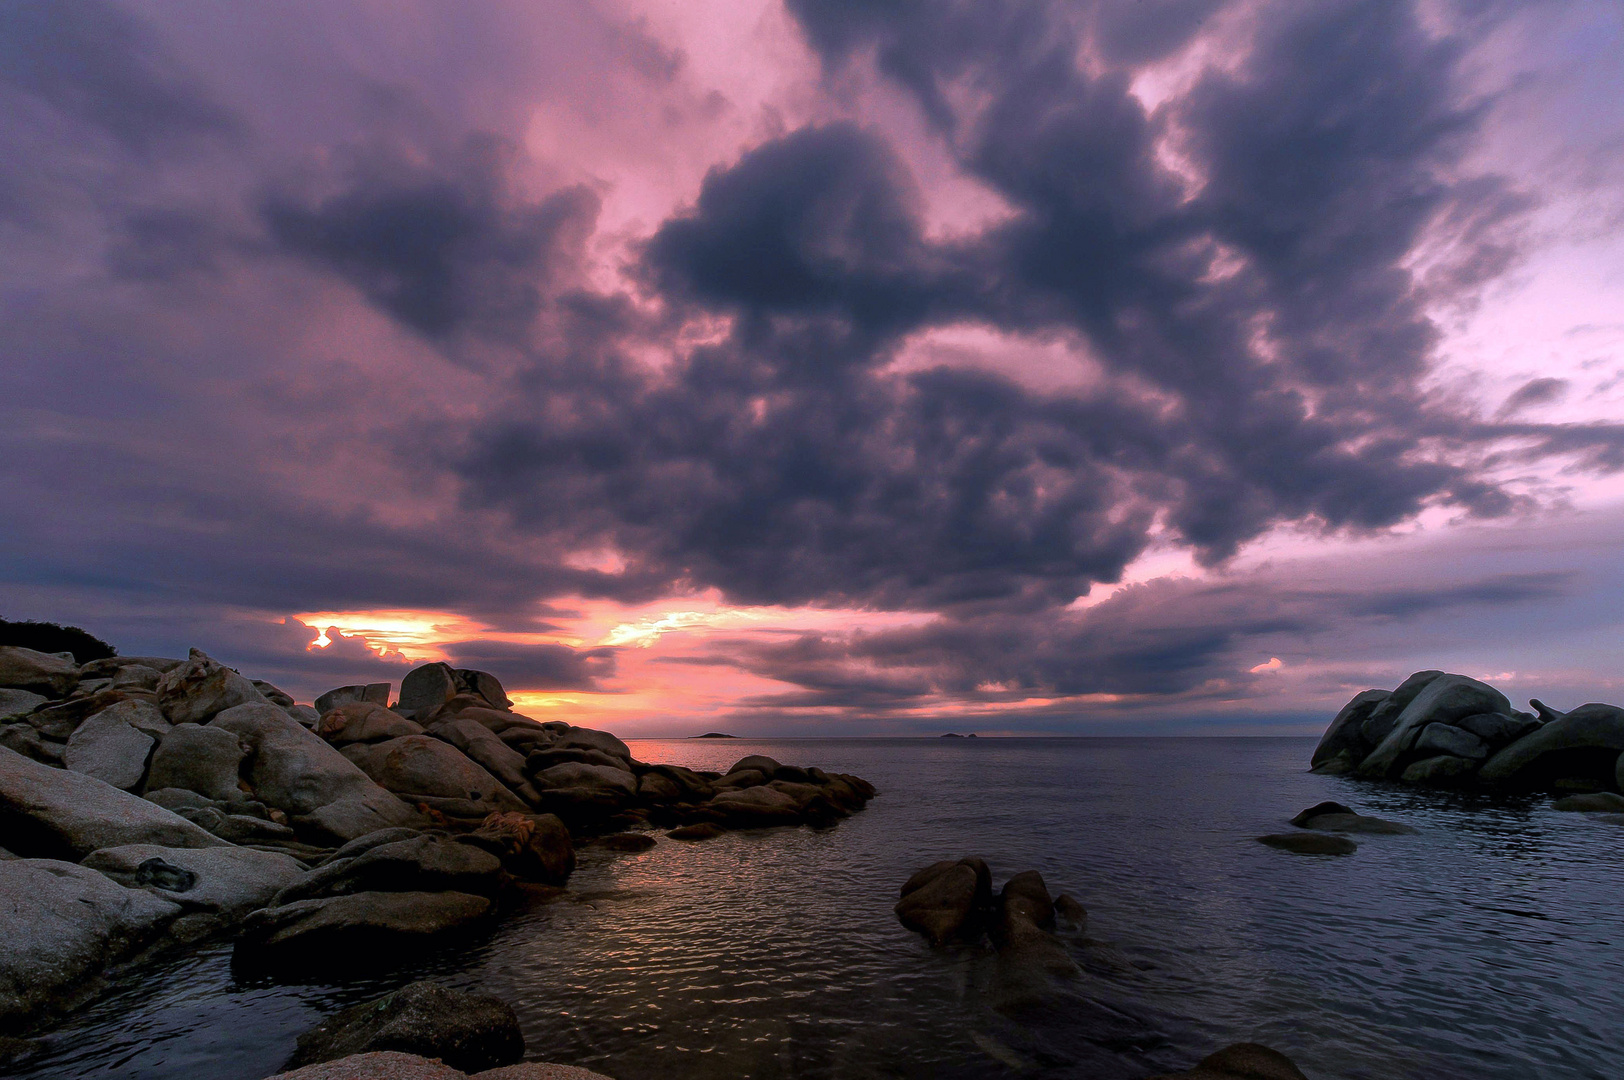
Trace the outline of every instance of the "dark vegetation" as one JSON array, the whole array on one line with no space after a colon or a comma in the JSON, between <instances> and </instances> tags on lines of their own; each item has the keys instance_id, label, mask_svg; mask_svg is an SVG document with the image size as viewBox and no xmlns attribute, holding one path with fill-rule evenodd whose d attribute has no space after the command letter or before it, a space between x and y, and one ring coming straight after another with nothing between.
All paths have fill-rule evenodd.
<instances>
[{"instance_id":1,"label":"dark vegetation","mask_svg":"<svg viewBox=\"0 0 1624 1080\"><path fill-rule=\"evenodd\" d=\"M46 653L71 652L80 665L96 660L117 656L115 647L77 626L65 626L49 622L0 620L0 646L18 646Z\"/></svg>"}]
</instances>

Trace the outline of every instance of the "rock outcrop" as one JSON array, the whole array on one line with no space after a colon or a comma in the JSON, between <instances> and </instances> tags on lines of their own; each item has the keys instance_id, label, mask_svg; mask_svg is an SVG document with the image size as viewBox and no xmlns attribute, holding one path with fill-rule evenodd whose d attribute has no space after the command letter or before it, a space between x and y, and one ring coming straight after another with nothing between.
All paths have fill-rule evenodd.
<instances>
[{"instance_id":1,"label":"rock outcrop","mask_svg":"<svg viewBox=\"0 0 1624 1080\"><path fill-rule=\"evenodd\" d=\"M1531 712L1516 711L1502 693L1473 678L1431 670L1415 673L1394 691L1368 690L1357 695L1335 716L1311 758L1312 771L1425 786L1548 791L1618 791L1624 788L1624 708L1592 702L1564 714L1534 699Z\"/></svg>"},{"instance_id":2,"label":"rock outcrop","mask_svg":"<svg viewBox=\"0 0 1624 1080\"><path fill-rule=\"evenodd\" d=\"M435 1059L452 1068L472 1073L516 1063L522 1059L526 1045L513 1009L499 998L462 992L421 980L381 998L346 1009L299 1036L296 1050L286 1067L293 1068L369 1052L394 1051Z\"/></svg>"}]
</instances>

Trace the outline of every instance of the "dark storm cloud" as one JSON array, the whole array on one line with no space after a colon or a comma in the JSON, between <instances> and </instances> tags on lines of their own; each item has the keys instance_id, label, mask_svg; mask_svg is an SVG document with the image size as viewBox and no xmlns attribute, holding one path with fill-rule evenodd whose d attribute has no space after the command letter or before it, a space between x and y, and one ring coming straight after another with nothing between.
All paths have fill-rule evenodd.
<instances>
[{"instance_id":1,"label":"dark storm cloud","mask_svg":"<svg viewBox=\"0 0 1624 1080\"><path fill-rule=\"evenodd\" d=\"M401 167L370 164L347 190L311 205L284 194L267 200L263 213L273 239L286 249L342 276L388 313L424 335L440 339L466 328L499 335L523 332L540 309L542 289L564 261L574 258L598 211L598 199L583 186L561 189L535 205L507 206L500 196L497 148L477 139L468 152L469 178L415 175Z\"/></svg>"},{"instance_id":2,"label":"dark storm cloud","mask_svg":"<svg viewBox=\"0 0 1624 1080\"><path fill-rule=\"evenodd\" d=\"M803 634L785 642L732 641L725 644L732 662L755 674L789 683L800 689L751 699L747 706L764 711L835 707L877 714L937 700L1012 701L1044 696L1118 695L1128 698L1232 699L1247 695L1260 676L1249 671L1261 656L1333 627L1363 620L1408 620L1460 610L1492 612L1565 595L1574 586L1570 573L1508 574L1428 587L1400 586L1303 590L1265 580L1222 583L1164 580L1126 588L1087 610L935 619L919 626L846 635Z\"/></svg>"},{"instance_id":3,"label":"dark storm cloud","mask_svg":"<svg viewBox=\"0 0 1624 1080\"><path fill-rule=\"evenodd\" d=\"M613 677L616 664L616 650L608 647L580 649L560 644L529 644L495 640L461 641L446 647L455 667L490 671L498 676L508 691L573 690L596 692L601 690L599 679Z\"/></svg>"},{"instance_id":4,"label":"dark storm cloud","mask_svg":"<svg viewBox=\"0 0 1624 1080\"><path fill-rule=\"evenodd\" d=\"M238 130L239 122L203 90L196 78L170 56L147 27L112 5L94 0L10 0L0 7L0 79L78 119L97 126L131 150L144 153L156 145L190 137L229 134Z\"/></svg>"}]
</instances>

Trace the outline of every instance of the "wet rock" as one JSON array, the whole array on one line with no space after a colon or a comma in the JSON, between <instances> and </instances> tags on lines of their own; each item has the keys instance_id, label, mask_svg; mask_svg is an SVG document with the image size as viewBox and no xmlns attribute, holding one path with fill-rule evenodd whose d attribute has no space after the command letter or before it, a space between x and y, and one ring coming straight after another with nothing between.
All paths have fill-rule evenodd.
<instances>
[{"instance_id":1,"label":"wet rock","mask_svg":"<svg viewBox=\"0 0 1624 1080\"><path fill-rule=\"evenodd\" d=\"M1404 783L1426 786L1450 786L1472 776L1477 766L1476 762L1449 755L1438 755L1414 762L1407 766L1399 777Z\"/></svg>"},{"instance_id":2,"label":"wet rock","mask_svg":"<svg viewBox=\"0 0 1624 1080\"><path fill-rule=\"evenodd\" d=\"M645 833L615 833L595 838L591 843L595 846L616 852L635 853L649 850L656 846L655 838Z\"/></svg>"},{"instance_id":3,"label":"wet rock","mask_svg":"<svg viewBox=\"0 0 1624 1080\"><path fill-rule=\"evenodd\" d=\"M1569 812L1624 812L1624 795L1608 792L1592 793L1571 795L1556 799L1552 809Z\"/></svg>"},{"instance_id":4,"label":"wet rock","mask_svg":"<svg viewBox=\"0 0 1624 1080\"><path fill-rule=\"evenodd\" d=\"M1033 869L1018 873L1010 878L1000 892L1000 909L1006 918L1012 916L1027 920L1042 928L1051 928L1055 921L1054 905L1041 874Z\"/></svg>"},{"instance_id":5,"label":"wet rock","mask_svg":"<svg viewBox=\"0 0 1624 1080\"><path fill-rule=\"evenodd\" d=\"M1271 847L1300 854L1327 855L1342 855L1351 854L1358 848L1355 843L1343 836L1316 832L1299 832L1287 834L1273 834L1257 837L1257 841Z\"/></svg>"},{"instance_id":6,"label":"wet rock","mask_svg":"<svg viewBox=\"0 0 1624 1080\"><path fill-rule=\"evenodd\" d=\"M353 743L372 743L405 736L423 734L421 726L374 702L364 701L350 701L323 712L315 730L323 739L336 746L342 746Z\"/></svg>"},{"instance_id":7,"label":"wet rock","mask_svg":"<svg viewBox=\"0 0 1624 1080\"><path fill-rule=\"evenodd\" d=\"M9 848L21 855L78 860L97 849L134 843L193 848L222 846L224 842L188 821L148 801L83 774L54 768L28 759L11 750L0 748L0 834Z\"/></svg>"},{"instance_id":8,"label":"wet rock","mask_svg":"<svg viewBox=\"0 0 1624 1080\"><path fill-rule=\"evenodd\" d=\"M1422 729L1412 748L1417 753L1432 755L1445 754L1471 760L1480 760L1488 756L1488 746L1477 736L1459 727L1441 723L1432 723Z\"/></svg>"},{"instance_id":9,"label":"wet rock","mask_svg":"<svg viewBox=\"0 0 1624 1080\"><path fill-rule=\"evenodd\" d=\"M1402 758L1413 748L1423 729L1434 723L1449 724L1455 720L1487 712L1510 713L1510 703L1499 691L1477 680L1461 675L1446 674L1430 679L1398 716L1391 731L1358 767L1359 776L1385 777L1397 769Z\"/></svg>"},{"instance_id":10,"label":"wet rock","mask_svg":"<svg viewBox=\"0 0 1624 1080\"><path fill-rule=\"evenodd\" d=\"M1326 832L1400 835L1418 833L1413 827L1370 816L1360 815L1342 804L1331 802L1324 802L1301 812L1291 820L1291 824L1307 829Z\"/></svg>"},{"instance_id":11,"label":"wet rock","mask_svg":"<svg viewBox=\"0 0 1624 1080\"><path fill-rule=\"evenodd\" d=\"M966 937L979 932L983 893L977 868L961 860L957 863L938 863L914 875L905 886L906 890L894 910L904 926L925 935L933 945L940 945L957 937Z\"/></svg>"},{"instance_id":12,"label":"wet rock","mask_svg":"<svg viewBox=\"0 0 1624 1080\"><path fill-rule=\"evenodd\" d=\"M295 1067L368 1052L399 1051L437 1059L454 1068L471 1072L517 1063L524 1055L525 1043L514 1010L499 998L462 992L420 980L384 997L341 1011L298 1037L296 1050L287 1065Z\"/></svg>"},{"instance_id":13,"label":"wet rock","mask_svg":"<svg viewBox=\"0 0 1624 1080\"><path fill-rule=\"evenodd\" d=\"M0 646L0 687L34 691L55 698L64 697L75 688L80 678L80 667L70 659L17 646Z\"/></svg>"},{"instance_id":14,"label":"wet rock","mask_svg":"<svg viewBox=\"0 0 1624 1080\"><path fill-rule=\"evenodd\" d=\"M228 803L246 798L240 786L239 769L249 749L238 735L224 727L185 724L176 726L163 738L152 758L147 784L149 790L177 789L191 791L212 800Z\"/></svg>"},{"instance_id":15,"label":"wet rock","mask_svg":"<svg viewBox=\"0 0 1624 1080\"><path fill-rule=\"evenodd\" d=\"M480 804L485 813L496 811L524 811L530 808L490 773L448 743L425 734L403 736L373 744L350 744L342 753L382 787L412 801L419 797L463 799Z\"/></svg>"},{"instance_id":16,"label":"wet rock","mask_svg":"<svg viewBox=\"0 0 1624 1080\"><path fill-rule=\"evenodd\" d=\"M568 829L555 814L536 815L513 813L499 813L488 816L474 832L457 837L460 842L474 844L497 856L505 870L519 880L558 886L564 885L576 865L574 847Z\"/></svg>"},{"instance_id":17,"label":"wet rock","mask_svg":"<svg viewBox=\"0 0 1624 1080\"><path fill-rule=\"evenodd\" d=\"M134 955L156 939L181 912L181 907L142 890L127 889L94 870L51 859L24 859L0 861L0 1023L11 1026L43 1011L64 1011L82 1003L99 990L99 975L110 966Z\"/></svg>"},{"instance_id":18,"label":"wet rock","mask_svg":"<svg viewBox=\"0 0 1624 1080\"><path fill-rule=\"evenodd\" d=\"M202 910L229 916L244 915L268 904L277 893L298 881L306 872L298 861L288 855L238 847L203 849L179 849L148 845L129 845L98 850L86 857L82 864L129 888L143 888L188 910Z\"/></svg>"},{"instance_id":19,"label":"wet rock","mask_svg":"<svg viewBox=\"0 0 1624 1080\"><path fill-rule=\"evenodd\" d=\"M40 705L44 704L50 699L46 696L25 690L12 688L0 688L0 721L8 721L31 712Z\"/></svg>"},{"instance_id":20,"label":"wet rock","mask_svg":"<svg viewBox=\"0 0 1624 1080\"><path fill-rule=\"evenodd\" d=\"M387 682L368 684L354 684L333 689L316 698L314 705L317 712L323 715L343 705L353 703L371 703L383 708L388 707L392 684Z\"/></svg>"},{"instance_id":21,"label":"wet rock","mask_svg":"<svg viewBox=\"0 0 1624 1080\"><path fill-rule=\"evenodd\" d=\"M1256 1043L1239 1043L1228 1046L1204 1059L1193 1069L1179 1073L1158 1075L1148 1080L1308 1080L1288 1057L1270 1048Z\"/></svg>"},{"instance_id":22,"label":"wet rock","mask_svg":"<svg viewBox=\"0 0 1624 1080\"><path fill-rule=\"evenodd\" d=\"M128 792L140 786L147 770L147 760L156 742L151 736L130 726L117 706L94 715L78 726L67 741L62 761L66 768L100 780Z\"/></svg>"},{"instance_id":23,"label":"wet rock","mask_svg":"<svg viewBox=\"0 0 1624 1080\"><path fill-rule=\"evenodd\" d=\"M393 964L420 956L421 948L476 930L493 911L489 898L460 892L366 892L311 899L258 910L246 919L233 956L247 968L307 972Z\"/></svg>"},{"instance_id":24,"label":"wet rock","mask_svg":"<svg viewBox=\"0 0 1624 1080\"><path fill-rule=\"evenodd\" d=\"M1087 928L1087 912L1085 906L1065 893L1054 900L1057 923L1068 926L1074 930L1081 931Z\"/></svg>"},{"instance_id":25,"label":"wet rock","mask_svg":"<svg viewBox=\"0 0 1624 1080\"><path fill-rule=\"evenodd\" d=\"M157 687L158 704L172 723L199 723L207 721L224 710L250 703L269 704L248 679L214 660L199 650L192 649L187 662L164 675Z\"/></svg>"},{"instance_id":26,"label":"wet rock","mask_svg":"<svg viewBox=\"0 0 1624 1080\"><path fill-rule=\"evenodd\" d=\"M711 822L701 822L695 824L685 825L668 831L665 835L670 839L682 841L698 841L715 838L724 834L726 830Z\"/></svg>"},{"instance_id":27,"label":"wet rock","mask_svg":"<svg viewBox=\"0 0 1624 1080\"><path fill-rule=\"evenodd\" d=\"M290 815L293 826L319 839L343 842L387 827L420 825L421 817L327 743L272 704L264 703L236 706L218 715L210 725L234 733L251 748L244 776L257 799Z\"/></svg>"},{"instance_id":28,"label":"wet rock","mask_svg":"<svg viewBox=\"0 0 1624 1080\"><path fill-rule=\"evenodd\" d=\"M1574 775L1575 768L1593 772L1611 786L1620 786L1616 770L1620 750L1624 750L1624 708L1592 702L1562 715L1499 751L1483 765L1478 776L1485 782L1538 787L1559 775Z\"/></svg>"},{"instance_id":29,"label":"wet rock","mask_svg":"<svg viewBox=\"0 0 1624 1080\"><path fill-rule=\"evenodd\" d=\"M350 858L335 858L286 888L274 898L276 906L313 898L377 892L426 892L449 891L492 897L503 884L501 859L473 845L460 843L446 836L427 834L371 847Z\"/></svg>"}]
</instances>

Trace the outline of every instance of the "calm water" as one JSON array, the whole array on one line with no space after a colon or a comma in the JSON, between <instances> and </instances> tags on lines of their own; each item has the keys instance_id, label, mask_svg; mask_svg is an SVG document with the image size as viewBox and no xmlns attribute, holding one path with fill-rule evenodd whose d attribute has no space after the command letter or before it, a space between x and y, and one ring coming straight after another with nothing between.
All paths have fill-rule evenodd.
<instances>
[{"instance_id":1,"label":"calm water","mask_svg":"<svg viewBox=\"0 0 1624 1080\"><path fill-rule=\"evenodd\" d=\"M882 790L868 810L832 829L750 832L623 857L584 853L567 898L514 916L480 947L420 957L385 980L293 987L233 980L223 947L144 973L48 1039L50 1050L17 1076L135 1080L257 1080L278 1070L298 1034L326 1013L424 975L502 996L517 1008L533 1056L591 1067L623 1080L747 1077L1132 1077L1188 1064L1221 1044L1248 1038L1284 1049L1313 1080L1615 1078L1624 1073L1620 987L1624 985L1624 829L1548 809L1548 800L1490 804L1306 774L1307 739L641 741L631 744L639 758L719 770L748 752L860 774ZM1013 995L1010 975L986 949L933 950L898 925L891 910L900 882L919 865L972 853L989 859L996 881L1030 867L1089 907L1088 937L1068 941L1085 974L1053 993ZM1420 836L1364 837L1352 858L1298 857L1253 843L1302 808L1328 797L1420 827Z\"/></svg>"}]
</instances>

